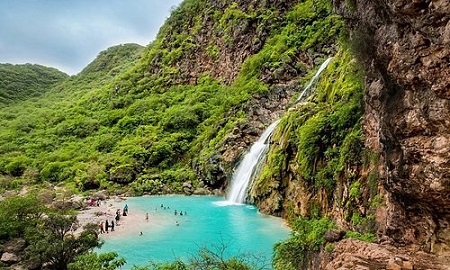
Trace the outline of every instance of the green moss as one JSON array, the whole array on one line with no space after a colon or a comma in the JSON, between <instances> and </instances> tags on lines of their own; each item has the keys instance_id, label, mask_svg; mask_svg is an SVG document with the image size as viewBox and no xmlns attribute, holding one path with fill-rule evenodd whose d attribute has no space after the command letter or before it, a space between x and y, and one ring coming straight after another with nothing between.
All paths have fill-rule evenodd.
<instances>
[{"instance_id":1,"label":"green moss","mask_svg":"<svg viewBox=\"0 0 450 270\"><path fill-rule=\"evenodd\" d=\"M357 199L359 198L361 194L360 191L361 187L361 183L358 181L356 181L351 184L349 192L349 197L352 199Z\"/></svg>"},{"instance_id":2,"label":"green moss","mask_svg":"<svg viewBox=\"0 0 450 270\"><path fill-rule=\"evenodd\" d=\"M347 238L351 238L360 240L366 242L372 243L376 241L376 236L372 233L366 233L362 234L358 232L352 231L347 231L345 237Z\"/></svg>"},{"instance_id":3,"label":"green moss","mask_svg":"<svg viewBox=\"0 0 450 270\"><path fill-rule=\"evenodd\" d=\"M334 251L335 245L332 243L326 243L325 248L324 247L325 252L330 253Z\"/></svg>"}]
</instances>

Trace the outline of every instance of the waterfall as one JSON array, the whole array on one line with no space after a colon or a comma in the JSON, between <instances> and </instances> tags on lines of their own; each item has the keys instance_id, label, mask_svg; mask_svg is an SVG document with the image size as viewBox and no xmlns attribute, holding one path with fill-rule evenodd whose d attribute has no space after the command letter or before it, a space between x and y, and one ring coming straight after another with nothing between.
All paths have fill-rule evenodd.
<instances>
[{"instance_id":1,"label":"waterfall","mask_svg":"<svg viewBox=\"0 0 450 270\"><path fill-rule=\"evenodd\" d=\"M263 159L264 155L267 150L269 146L268 139L271 134L280 120L277 120L270 125L266 129L261 136L252 146L249 152L246 154L234 173L233 173L231 190L230 188L228 198L228 202L233 203L244 203L247 187L258 165Z\"/></svg>"},{"instance_id":2,"label":"waterfall","mask_svg":"<svg viewBox=\"0 0 450 270\"><path fill-rule=\"evenodd\" d=\"M315 84L323 70L326 68L331 61L332 59L332 57L330 57L322 63L315 75L313 77L297 99L296 102L297 103L302 100L304 96L308 93L314 84Z\"/></svg>"},{"instance_id":3,"label":"waterfall","mask_svg":"<svg viewBox=\"0 0 450 270\"><path fill-rule=\"evenodd\" d=\"M268 139L276 127L280 120L276 120L266 129L258 140L252 146L249 152L246 154L233 174L231 183L231 187L228 192L227 201L221 205L238 204L245 203L247 188L255 172L265 157L265 155L269 147ZM305 95L309 94L310 90L318 79L321 73L327 66L331 62L332 58L329 58L323 62L316 73L302 92L296 101L296 103L302 100Z\"/></svg>"}]
</instances>

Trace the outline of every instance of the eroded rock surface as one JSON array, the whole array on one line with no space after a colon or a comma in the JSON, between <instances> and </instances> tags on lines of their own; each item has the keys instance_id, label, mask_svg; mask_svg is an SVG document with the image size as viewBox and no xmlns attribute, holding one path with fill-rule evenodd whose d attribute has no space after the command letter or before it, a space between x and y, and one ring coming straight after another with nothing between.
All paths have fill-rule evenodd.
<instances>
[{"instance_id":1,"label":"eroded rock surface","mask_svg":"<svg viewBox=\"0 0 450 270\"><path fill-rule=\"evenodd\" d=\"M321 264L319 269L334 270L352 269L369 270L377 270L381 269L392 270L430 270L447 269L444 263L439 261L435 256L415 250L404 250L396 248L392 246L388 246L364 242L352 239L345 239L334 246L333 252L327 254Z\"/></svg>"},{"instance_id":2,"label":"eroded rock surface","mask_svg":"<svg viewBox=\"0 0 450 270\"><path fill-rule=\"evenodd\" d=\"M377 1L357 0L349 7L349 1L334 1L335 7L345 18L352 31L361 60L367 65L365 126L366 146L380 154L379 176L387 199L383 218L378 220L379 234L388 238L391 244L434 254L445 261L450 262L450 95L450 2L446 0L401 0ZM450 269L449 265L433 268L435 264L432 259L422 267L413 269Z\"/></svg>"}]
</instances>

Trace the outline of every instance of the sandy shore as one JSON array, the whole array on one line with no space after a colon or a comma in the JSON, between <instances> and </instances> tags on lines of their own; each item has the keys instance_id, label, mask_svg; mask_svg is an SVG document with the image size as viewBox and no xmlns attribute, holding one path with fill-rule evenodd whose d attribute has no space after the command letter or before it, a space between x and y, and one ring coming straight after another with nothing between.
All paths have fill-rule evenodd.
<instances>
[{"instance_id":1,"label":"sandy shore","mask_svg":"<svg viewBox=\"0 0 450 270\"><path fill-rule=\"evenodd\" d=\"M120 218L119 222L115 226L113 231L109 228L108 233L100 234L100 239L106 239L110 237L117 237L131 235L139 235L140 232L147 233L151 230L155 230L169 225L173 226L176 222L175 218L166 213L159 213L154 211L148 211L149 219L146 221L146 212L139 211L130 208L127 216L122 216ZM115 224L115 213L119 208L121 215L124 207L127 203L126 199L117 197L101 202L100 206L92 206L80 212L77 216L79 222L81 226L77 231L81 231L83 226L89 223L94 223L98 225L102 222L108 221L109 225L113 220Z\"/></svg>"}]
</instances>

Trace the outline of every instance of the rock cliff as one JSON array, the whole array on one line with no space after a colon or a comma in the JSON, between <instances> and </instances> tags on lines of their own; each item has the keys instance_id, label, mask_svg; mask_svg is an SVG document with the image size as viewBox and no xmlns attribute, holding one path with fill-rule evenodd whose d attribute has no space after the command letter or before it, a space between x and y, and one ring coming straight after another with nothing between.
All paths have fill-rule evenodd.
<instances>
[{"instance_id":1,"label":"rock cliff","mask_svg":"<svg viewBox=\"0 0 450 270\"><path fill-rule=\"evenodd\" d=\"M275 132L267 163L268 168L256 182L252 191L252 199L263 211L287 217L294 215L312 217L318 212L333 219L336 225L345 230L362 232L373 231L377 237L377 242L370 244L355 240L337 241L332 252L322 252L320 256L310 257L310 264L302 267L313 269L450 269L450 153L449 149L450 133L450 64L450 2L421 0L411 1L394 0L386 1L342 1L334 0L335 12L342 15L349 29L349 46L358 60L358 66L364 70L363 86L364 97L361 146L354 133L353 149L362 148L362 153L355 151L343 157L347 140L331 139L341 136L351 137L358 125L357 121L348 121L353 127L353 131L343 128L339 130L333 124L338 118L331 116L339 110L339 106L328 111L329 105L321 105L320 93L311 103L297 106L292 114L282 121L279 130ZM323 88L345 89L337 77L329 76ZM347 60L333 66L347 78L358 69L344 71L342 67L352 62ZM299 146L317 145L310 160L299 157L306 151ZM320 139L302 143L302 136L312 134ZM344 167L337 165L342 159L347 160ZM333 103L342 97L326 100ZM341 90L331 90L326 96ZM321 124L313 126L314 119ZM323 127L325 132L316 131Z\"/></svg>"},{"instance_id":2,"label":"rock cliff","mask_svg":"<svg viewBox=\"0 0 450 270\"><path fill-rule=\"evenodd\" d=\"M410 1L401 0L373 1L334 1L334 5L338 12L342 14L351 30L352 39L358 40L355 49L366 68L365 87L365 108L364 123L365 145L381 156L378 168L381 192L386 200L386 207L377 215L378 235L387 243L409 251L426 252L438 255L422 266L416 265L413 269L449 269L450 265L439 265L436 261L449 261L450 251L450 123L449 119L450 109L450 2L445 0L439 1L420 0Z\"/></svg>"}]
</instances>

